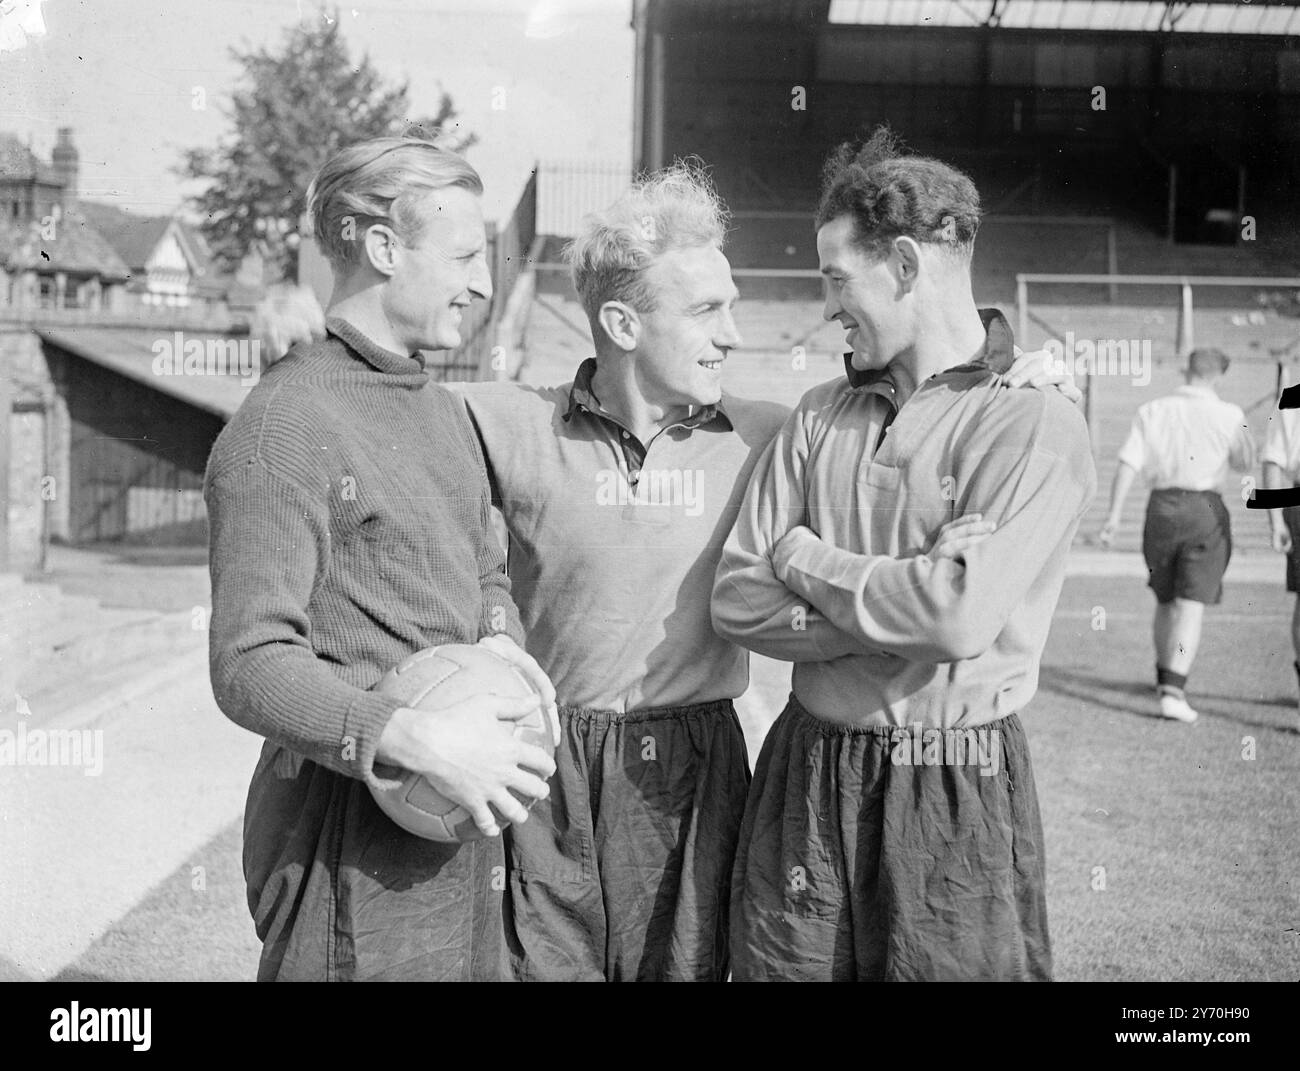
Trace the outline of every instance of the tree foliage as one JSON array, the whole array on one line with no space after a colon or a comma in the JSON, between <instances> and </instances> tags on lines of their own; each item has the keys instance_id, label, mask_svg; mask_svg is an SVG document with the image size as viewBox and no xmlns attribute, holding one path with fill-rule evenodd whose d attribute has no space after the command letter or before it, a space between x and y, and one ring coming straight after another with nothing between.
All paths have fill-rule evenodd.
<instances>
[{"instance_id":1,"label":"tree foliage","mask_svg":"<svg viewBox=\"0 0 1300 1071\"><path fill-rule=\"evenodd\" d=\"M231 49L233 57L244 70L240 85L233 93L229 113L234 132L213 148L188 149L179 170L182 177L207 181L205 189L190 201L201 217L200 228L223 268L231 271L251 250L261 253L269 279L295 277L297 232L310 179L329 156L344 145L375 136L410 133L431 138L446 147L462 152L477 139L460 128L451 98L444 91L435 115L408 120L408 82L388 85L366 55L357 63L350 58L336 14L288 31L279 51Z\"/></svg>"}]
</instances>

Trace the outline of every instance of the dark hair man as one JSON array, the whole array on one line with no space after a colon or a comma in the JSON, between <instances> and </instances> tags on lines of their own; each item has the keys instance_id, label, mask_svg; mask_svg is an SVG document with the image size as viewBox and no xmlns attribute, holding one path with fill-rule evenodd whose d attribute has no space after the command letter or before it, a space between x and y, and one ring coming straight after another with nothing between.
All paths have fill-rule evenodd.
<instances>
[{"instance_id":1,"label":"dark hair man","mask_svg":"<svg viewBox=\"0 0 1300 1071\"><path fill-rule=\"evenodd\" d=\"M1065 554L1096 484L1085 424L1072 405L1056 393L1008 389L1002 375L1013 358L1011 331L998 311L976 309L969 266L979 217L979 197L967 176L940 161L902 154L883 129L861 147L845 146L829 160L816 224L827 318L845 326L852 351L843 377L808 391L759 463L716 575L713 615L719 633L754 650L795 661L791 701L768 733L749 793L733 879L732 954L737 980L1044 979L1050 977L1041 823L1020 712L1036 691L1039 661L1064 576ZM938 537L956 525L965 537L941 546Z\"/></svg>"}]
</instances>

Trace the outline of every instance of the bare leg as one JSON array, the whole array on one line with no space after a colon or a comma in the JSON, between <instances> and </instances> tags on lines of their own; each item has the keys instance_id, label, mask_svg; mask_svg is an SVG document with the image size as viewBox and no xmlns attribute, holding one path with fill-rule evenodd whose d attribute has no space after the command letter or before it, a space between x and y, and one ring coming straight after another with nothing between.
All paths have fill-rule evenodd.
<instances>
[{"instance_id":1,"label":"bare leg","mask_svg":"<svg viewBox=\"0 0 1300 1071\"><path fill-rule=\"evenodd\" d=\"M1158 666L1184 676L1189 674L1199 646L1202 624L1204 604L1193 600L1176 598L1168 603L1158 603L1154 623L1153 633ZM1298 599L1293 624L1293 639L1300 642L1300 600Z\"/></svg>"},{"instance_id":2,"label":"bare leg","mask_svg":"<svg viewBox=\"0 0 1300 1071\"><path fill-rule=\"evenodd\" d=\"M1153 626L1159 682L1157 688L1162 716L1188 723L1196 721L1199 715L1188 703L1183 688L1199 647L1204 604L1192 600L1176 598L1171 602L1158 603Z\"/></svg>"}]
</instances>

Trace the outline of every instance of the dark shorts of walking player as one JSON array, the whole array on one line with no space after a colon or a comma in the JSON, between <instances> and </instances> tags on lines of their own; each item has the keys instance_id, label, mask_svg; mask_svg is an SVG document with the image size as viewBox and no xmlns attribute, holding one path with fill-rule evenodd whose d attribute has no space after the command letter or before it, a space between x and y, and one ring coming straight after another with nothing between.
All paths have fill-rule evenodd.
<instances>
[{"instance_id":1,"label":"dark shorts of walking player","mask_svg":"<svg viewBox=\"0 0 1300 1071\"><path fill-rule=\"evenodd\" d=\"M1291 547L1287 554L1286 569L1286 590L1291 593L1300 593L1300 506L1283 507L1282 514L1283 520L1291 537Z\"/></svg>"},{"instance_id":2,"label":"dark shorts of walking player","mask_svg":"<svg viewBox=\"0 0 1300 1071\"><path fill-rule=\"evenodd\" d=\"M519 980L723 980L729 969L727 945L729 890L736 843L750 776L743 734L730 700L688 706L616 713L560 706L562 736L549 798L533 806L527 823L508 829L513 962Z\"/></svg>"},{"instance_id":3,"label":"dark shorts of walking player","mask_svg":"<svg viewBox=\"0 0 1300 1071\"><path fill-rule=\"evenodd\" d=\"M1026 739L1015 713L974 730L923 731L890 727L846 727L816 719L793 696L763 744L742 827L732 890L732 978L737 981L1051 980L1051 955L1046 913L1042 825ZM973 763L932 761L946 753L954 760L972 745L977 755Z\"/></svg>"},{"instance_id":4,"label":"dark shorts of walking player","mask_svg":"<svg viewBox=\"0 0 1300 1071\"><path fill-rule=\"evenodd\" d=\"M1143 535L1143 553L1149 573L1148 585L1162 604L1177 598L1218 605L1222 598L1222 580L1231 555L1231 535L1229 514L1218 492L1174 489L1160 489L1152 492L1148 504Z\"/></svg>"},{"instance_id":5,"label":"dark shorts of walking player","mask_svg":"<svg viewBox=\"0 0 1300 1071\"><path fill-rule=\"evenodd\" d=\"M366 785L268 742L264 747L250 790L244 823L244 868L257 934L264 944L258 981L511 981L505 934L506 870L502 837L457 844L436 843L405 832L380 811Z\"/></svg>"}]
</instances>

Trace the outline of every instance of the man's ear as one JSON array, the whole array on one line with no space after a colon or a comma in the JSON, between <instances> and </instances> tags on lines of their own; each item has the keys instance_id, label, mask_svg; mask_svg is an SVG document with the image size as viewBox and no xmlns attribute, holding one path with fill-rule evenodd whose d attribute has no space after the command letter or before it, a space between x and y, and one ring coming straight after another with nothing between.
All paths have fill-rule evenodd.
<instances>
[{"instance_id":1,"label":"man's ear","mask_svg":"<svg viewBox=\"0 0 1300 1071\"><path fill-rule=\"evenodd\" d=\"M386 276L391 276L394 272L399 242L394 231L388 225L376 223L367 227L363 240L364 257L374 270Z\"/></svg>"},{"instance_id":2,"label":"man's ear","mask_svg":"<svg viewBox=\"0 0 1300 1071\"><path fill-rule=\"evenodd\" d=\"M921 266L921 251L917 241L907 236L899 236L894 239L892 246L900 292L905 293L909 292L916 286Z\"/></svg>"},{"instance_id":3,"label":"man's ear","mask_svg":"<svg viewBox=\"0 0 1300 1071\"><path fill-rule=\"evenodd\" d=\"M617 347L627 352L634 350L638 344L641 327L640 319L635 309L625 303L616 301L607 301L600 308L597 315L597 320L606 337Z\"/></svg>"}]
</instances>

